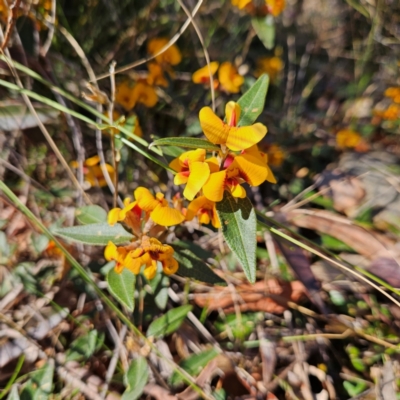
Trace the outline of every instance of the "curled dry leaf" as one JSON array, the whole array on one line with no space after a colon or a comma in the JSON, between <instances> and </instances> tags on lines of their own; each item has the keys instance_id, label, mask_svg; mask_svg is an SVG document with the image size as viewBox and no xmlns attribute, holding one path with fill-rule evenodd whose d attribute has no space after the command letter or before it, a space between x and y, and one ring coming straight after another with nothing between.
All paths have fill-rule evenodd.
<instances>
[{"instance_id":1,"label":"curled dry leaf","mask_svg":"<svg viewBox=\"0 0 400 400\"><path fill-rule=\"evenodd\" d=\"M298 281L290 282L281 282L275 279L270 279L265 282L261 281L251 284L242 284L237 286L234 294L230 288L222 287L215 287L210 291L206 293L195 293L194 300L197 305L201 307L205 307L210 311L216 310L222 308L226 314L234 312L234 304L236 303L242 312L249 311L261 311L279 314L283 313L287 308L288 301L297 303L305 294L305 288L302 283Z\"/></svg>"}]
</instances>

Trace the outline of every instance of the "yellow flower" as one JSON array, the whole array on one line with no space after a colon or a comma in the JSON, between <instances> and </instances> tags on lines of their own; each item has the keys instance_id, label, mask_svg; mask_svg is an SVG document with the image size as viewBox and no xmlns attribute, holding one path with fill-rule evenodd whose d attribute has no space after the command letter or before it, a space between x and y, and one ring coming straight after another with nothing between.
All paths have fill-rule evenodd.
<instances>
[{"instance_id":1,"label":"yellow flower","mask_svg":"<svg viewBox=\"0 0 400 400\"><path fill-rule=\"evenodd\" d=\"M275 18L277 16L284 10L285 6L285 0L265 0L268 10Z\"/></svg>"},{"instance_id":2,"label":"yellow flower","mask_svg":"<svg viewBox=\"0 0 400 400\"><path fill-rule=\"evenodd\" d=\"M167 201L162 193L156 193L156 196L153 196L149 190L143 187L140 187L135 190L134 195L138 206L149 215L150 218L157 224L163 226L170 226L179 224L184 221L185 218L181 212L169 206Z\"/></svg>"},{"instance_id":3,"label":"yellow flower","mask_svg":"<svg viewBox=\"0 0 400 400\"><path fill-rule=\"evenodd\" d=\"M267 152L268 156L268 164L275 167L279 167L283 163L285 154L281 147L275 144L274 144L270 146L269 147Z\"/></svg>"},{"instance_id":4,"label":"yellow flower","mask_svg":"<svg viewBox=\"0 0 400 400\"><path fill-rule=\"evenodd\" d=\"M116 88L115 101L122 106L125 110L129 111L130 110L135 106L136 102L134 95L132 83L128 81L122 81Z\"/></svg>"},{"instance_id":5,"label":"yellow flower","mask_svg":"<svg viewBox=\"0 0 400 400\"><path fill-rule=\"evenodd\" d=\"M353 148L357 146L362 140L362 138L360 134L350 129L344 129L339 131L338 130L336 137L336 142L338 146L344 148L344 147Z\"/></svg>"},{"instance_id":6,"label":"yellow flower","mask_svg":"<svg viewBox=\"0 0 400 400\"><path fill-rule=\"evenodd\" d=\"M10 7L7 0L0 0L0 16L5 20L7 20L9 15Z\"/></svg>"},{"instance_id":7,"label":"yellow flower","mask_svg":"<svg viewBox=\"0 0 400 400\"><path fill-rule=\"evenodd\" d=\"M283 68L284 64L281 58L276 56L272 57L267 57L261 58L257 60L257 68L255 72L255 76L258 77L265 73L268 74L271 80L272 81L277 80L276 79Z\"/></svg>"},{"instance_id":8,"label":"yellow flower","mask_svg":"<svg viewBox=\"0 0 400 400\"><path fill-rule=\"evenodd\" d=\"M210 82L210 74L209 70L208 65L206 65L193 73L192 78L193 83L200 84L209 84ZM216 62L210 62L210 66L211 74L214 75L218 69L220 63ZM215 89L218 85L218 81L214 79L214 87Z\"/></svg>"},{"instance_id":9,"label":"yellow flower","mask_svg":"<svg viewBox=\"0 0 400 400\"><path fill-rule=\"evenodd\" d=\"M395 103L400 103L400 87L389 87L384 93L385 96L391 98L392 98Z\"/></svg>"},{"instance_id":10,"label":"yellow flower","mask_svg":"<svg viewBox=\"0 0 400 400\"><path fill-rule=\"evenodd\" d=\"M215 202L210 201L204 196L199 196L190 203L187 209L186 216L186 220L189 221L193 220L194 217L197 216L200 224L208 224L211 222L216 229L221 227L220 221L218 215L216 211L216 207Z\"/></svg>"},{"instance_id":11,"label":"yellow flower","mask_svg":"<svg viewBox=\"0 0 400 400\"><path fill-rule=\"evenodd\" d=\"M235 66L228 62L223 62L220 67L218 74L218 78L222 89L229 93L239 93L240 89L244 82L243 76L239 75Z\"/></svg>"},{"instance_id":12,"label":"yellow flower","mask_svg":"<svg viewBox=\"0 0 400 400\"><path fill-rule=\"evenodd\" d=\"M100 165L100 158L97 154L96 156L91 157L84 162L84 166L83 173L84 171L85 180L90 183L91 186L96 186L103 187L107 185L107 183L104 177L102 169ZM115 175L115 171L113 167L109 164L105 164L105 167L109 174L112 181L114 181ZM78 168L78 162L73 160L70 164L72 168Z\"/></svg>"},{"instance_id":13,"label":"yellow flower","mask_svg":"<svg viewBox=\"0 0 400 400\"><path fill-rule=\"evenodd\" d=\"M186 184L183 194L186 199L193 200L194 198L201 189L208 179L211 171L212 172L218 171L219 167L216 158L212 158L206 161L206 151L203 149L198 149L183 153L168 165L177 172L174 179L174 184L177 185Z\"/></svg>"},{"instance_id":14,"label":"yellow flower","mask_svg":"<svg viewBox=\"0 0 400 400\"><path fill-rule=\"evenodd\" d=\"M230 150L235 151L243 150L248 148L259 142L267 133L267 127L260 123L257 123L250 126L237 127L241 110L239 104L232 101L227 103L225 110L227 123L225 123L214 113L210 107L204 107L200 110L199 117L202 130L209 141L215 144L226 145Z\"/></svg>"},{"instance_id":15,"label":"yellow flower","mask_svg":"<svg viewBox=\"0 0 400 400\"><path fill-rule=\"evenodd\" d=\"M215 202L222 201L224 190L228 190L234 197L242 198L246 197L246 191L240 184L247 183L252 186L258 186L267 180L272 183L276 183L276 180L271 170L267 164L267 158L265 154L259 151L256 145L250 148L242 151L240 155L229 154L225 160L221 171L212 173L203 188L203 194L209 200Z\"/></svg>"},{"instance_id":16,"label":"yellow flower","mask_svg":"<svg viewBox=\"0 0 400 400\"><path fill-rule=\"evenodd\" d=\"M152 62L147 65L148 67L149 73L147 79L147 83L150 85L155 86L159 86L168 87L168 82L164 75L163 70L160 64L155 63L157 62Z\"/></svg>"},{"instance_id":17,"label":"yellow flower","mask_svg":"<svg viewBox=\"0 0 400 400\"><path fill-rule=\"evenodd\" d=\"M248 4L252 1L250 0L231 0L232 5L238 7L239 9L243 9Z\"/></svg>"},{"instance_id":18,"label":"yellow flower","mask_svg":"<svg viewBox=\"0 0 400 400\"><path fill-rule=\"evenodd\" d=\"M180 63L182 58L179 48L174 44L165 51L154 58L159 64L163 64L176 65ZM158 53L162 48L166 46L169 40L165 38L154 38L149 41L147 49L150 54L154 55Z\"/></svg>"},{"instance_id":19,"label":"yellow flower","mask_svg":"<svg viewBox=\"0 0 400 400\"><path fill-rule=\"evenodd\" d=\"M138 248L129 252L124 261L124 266L136 275L139 274L140 270L143 265L145 266L144 275L149 280L153 279L157 271L157 261L161 262L164 273L168 275L173 274L177 271L179 266L177 261L173 258L174 250L171 246L163 244L155 238L151 238L143 235L141 244Z\"/></svg>"},{"instance_id":20,"label":"yellow flower","mask_svg":"<svg viewBox=\"0 0 400 400\"><path fill-rule=\"evenodd\" d=\"M396 104L391 104L386 110L382 111L374 110L374 114L381 118L386 120L393 121L398 120L400 117L400 106Z\"/></svg>"},{"instance_id":21,"label":"yellow flower","mask_svg":"<svg viewBox=\"0 0 400 400\"><path fill-rule=\"evenodd\" d=\"M117 247L113 242L109 241L106 247L104 252L104 256L107 261L115 261L116 263L115 270L117 273L121 273L124 267L125 261L125 259L128 253L127 249L124 247Z\"/></svg>"}]
</instances>

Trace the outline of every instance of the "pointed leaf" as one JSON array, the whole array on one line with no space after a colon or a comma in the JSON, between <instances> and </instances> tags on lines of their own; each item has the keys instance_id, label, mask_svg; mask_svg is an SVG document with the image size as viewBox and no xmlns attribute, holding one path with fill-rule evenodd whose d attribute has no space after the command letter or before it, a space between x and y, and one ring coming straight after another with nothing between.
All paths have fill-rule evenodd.
<instances>
[{"instance_id":1,"label":"pointed leaf","mask_svg":"<svg viewBox=\"0 0 400 400\"><path fill-rule=\"evenodd\" d=\"M115 224L113 227L106 223L99 223L65 228L58 228L53 231L54 234L69 240L86 244L105 246L110 241L116 244L121 244L129 241L134 237L123 228L121 224Z\"/></svg>"},{"instance_id":2,"label":"pointed leaf","mask_svg":"<svg viewBox=\"0 0 400 400\"><path fill-rule=\"evenodd\" d=\"M275 37L275 24L274 19L272 15L268 15L265 17L258 17L252 18L252 25L258 37L265 47L270 50L274 47Z\"/></svg>"},{"instance_id":3,"label":"pointed leaf","mask_svg":"<svg viewBox=\"0 0 400 400\"><path fill-rule=\"evenodd\" d=\"M134 293L135 287L136 277L133 273L128 270L124 268L122 272L119 274L115 272L114 268L108 272L107 276L108 288L112 295L123 305L127 307L129 311L134 311Z\"/></svg>"},{"instance_id":4,"label":"pointed leaf","mask_svg":"<svg viewBox=\"0 0 400 400\"><path fill-rule=\"evenodd\" d=\"M254 283L256 275L256 229L257 223L255 211L250 201L247 197L243 199L235 199L229 192L225 191L223 201L216 203L218 215L221 222L223 235L230 249L236 256L241 264L249 282Z\"/></svg>"},{"instance_id":5,"label":"pointed leaf","mask_svg":"<svg viewBox=\"0 0 400 400\"><path fill-rule=\"evenodd\" d=\"M66 361L85 361L92 356L96 349L96 345L98 337L98 331L95 329L84 335L79 337L72 342L68 349L66 353Z\"/></svg>"},{"instance_id":6,"label":"pointed leaf","mask_svg":"<svg viewBox=\"0 0 400 400\"><path fill-rule=\"evenodd\" d=\"M159 337L168 335L176 331L180 326L187 315L192 309L192 305L184 305L170 310L165 314L151 323L146 334L147 337Z\"/></svg>"},{"instance_id":7,"label":"pointed leaf","mask_svg":"<svg viewBox=\"0 0 400 400\"><path fill-rule=\"evenodd\" d=\"M90 224L107 222L107 212L101 207L97 205L87 205L76 209L75 214L76 218L80 224L85 225Z\"/></svg>"},{"instance_id":8,"label":"pointed leaf","mask_svg":"<svg viewBox=\"0 0 400 400\"><path fill-rule=\"evenodd\" d=\"M187 148L192 148L199 149L197 148L205 149L208 151L220 151L220 147L213 144L207 140L203 139L188 137L171 137L169 138L164 138L156 140L151 143L149 147L158 146L175 146Z\"/></svg>"},{"instance_id":9,"label":"pointed leaf","mask_svg":"<svg viewBox=\"0 0 400 400\"><path fill-rule=\"evenodd\" d=\"M11 389L7 398L7 400L20 400L19 394L18 391L18 385L16 384L14 384Z\"/></svg>"},{"instance_id":10,"label":"pointed leaf","mask_svg":"<svg viewBox=\"0 0 400 400\"><path fill-rule=\"evenodd\" d=\"M134 400L138 399L141 395L146 384L147 384L149 376L147 360L143 356L138 356L130 365L128 370L124 378L124 381L127 387L126 391L122 394L121 400Z\"/></svg>"},{"instance_id":11,"label":"pointed leaf","mask_svg":"<svg viewBox=\"0 0 400 400\"><path fill-rule=\"evenodd\" d=\"M197 257L194 253L187 249L179 250L179 246L173 246L176 250L174 254L174 258L179 262L179 268L177 274L184 277L192 278L205 283L219 285L226 285L226 282L216 274L212 270L203 260Z\"/></svg>"},{"instance_id":12,"label":"pointed leaf","mask_svg":"<svg viewBox=\"0 0 400 400\"><path fill-rule=\"evenodd\" d=\"M269 84L269 76L263 73L257 80L254 84L238 101L241 108L241 113L240 118L238 122L238 126L247 126L253 124L264 109L265 100Z\"/></svg>"}]
</instances>

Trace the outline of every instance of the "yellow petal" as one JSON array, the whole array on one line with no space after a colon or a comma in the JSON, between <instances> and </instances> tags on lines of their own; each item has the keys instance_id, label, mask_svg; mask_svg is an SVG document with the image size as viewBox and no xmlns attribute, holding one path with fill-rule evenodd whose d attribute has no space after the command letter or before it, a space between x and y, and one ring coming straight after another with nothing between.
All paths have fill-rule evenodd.
<instances>
[{"instance_id":1,"label":"yellow petal","mask_svg":"<svg viewBox=\"0 0 400 400\"><path fill-rule=\"evenodd\" d=\"M139 187L134 191L134 195L138 205L141 209L147 212L149 212L153 211L155 207L156 207L160 204L158 200L154 197L148 189L143 187Z\"/></svg>"},{"instance_id":2,"label":"yellow petal","mask_svg":"<svg viewBox=\"0 0 400 400\"><path fill-rule=\"evenodd\" d=\"M107 219L108 224L112 226L119 221L120 221L120 212L123 211L119 208L114 208L110 210L108 214Z\"/></svg>"},{"instance_id":3,"label":"yellow petal","mask_svg":"<svg viewBox=\"0 0 400 400\"><path fill-rule=\"evenodd\" d=\"M137 276L140 272L141 267L144 263L142 257L136 257L136 258L131 255L132 252L129 252L124 261L124 266L129 270Z\"/></svg>"},{"instance_id":4,"label":"yellow petal","mask_svg":"<svg viewBox=\"0 0 400 400\"><path fill-rule=\"evenodd\" d=\"M239 198L245 198L246 196L246 192L244 188L239 184L235 185L230 188L232 196Z\"/></svg>"},{"instance_id":5,"label":"yellow petal","mask_svg":"<svg viewBox=\"0 0 400 400\"><path fill-rule=\"evenodd\" d=\"M118 255L117 252L117 247L113 242L109 241L104 251L104 256L107 261L116 260Z\"/></svg>"},{"instance_id":6,"label":"yellow petal","mask_svg":"<svg viewBox=\"0 0 400 400\"><path fill-rule=\"evenodd\" d=\"M209 83L210 81L210 70L211 70L211 75L214 75L217 70L219 66L219 62L211 62L210 65L210 69L209 71L208 65L205 66L194 72L192 76L192 81L197 84L202 84Z\"/></svg>"},{"instance_id":7,"label":"yellow petal","mask_svg":"<svg viewBox=\"0 0 400 400\"><path fill-rule=\"evenodd\" d=\"M206 151L205 149L195 149L197 150L193 150L183 153L179 158L182 163L183 164L188 165L192 162L201 161L205 161Z\"/></svg>"},{"instance_id":8,"label":"yellow petal","mask_svg":"<svg viewBox=\"0 0 400 400\"><path fill-rule=\"evenodd\" d=\"M178 172L181 171L182 165L179 157L177 157L169 163L169 167L173 169L173 170Z\"/></svg>"},{"instance_id":9,"label":"yellow petal","mask_svg":"<svg viewBox=\"0 0 400 400\"><path fill-rule=\"evenodd\" d=\"M168 275L176 273L179 267L179 265L177 261L172 257L171 257L166 260L162 262L163 270L164 273Z\"/></svg>"},{"instance_id":10,"label":"yellow petal","mask_svg":"<svg viewBox=\"0 0 400 400\"><path fill-rule=\"evenodd\" d=\"M150 216L153 221L157 224L163 226L170 226L179 224L184 221L185 218L181 212L173 208L167 206L163 207L164 206L159 205L151 212Z\"/></svg>"},{"instance_id":11,"label":"yellow petal","mask_svg":"<svg viewBox=\"0 0 400 400\"><path fill-rule=\"evenodd\" d=\"M201 126L203 131L205 135L209 141L215 144L226 144L230 130L229 126L224 123L212 110L210 107L204 107L200 110L199 117Z\"/></svg>"},{"instance_id":12,"label":"yellow petal","mask_svg":"<svg viewBox=\"0 0 400 400\"><path fill-rule=\"evenodd\" d=\"M152 280L155 276L157 272L157 261L153 260L152 263L152 264L145 268L145 269L143 272L144 275L147 280Z\"/></svg>"},{"instance_id":13,"label":"yellow petal","mask_svg":"<svg viewBox=\"0 0 400 400\"><path fill-rule=\"evenodd\" d=\"M221 64L218 75L218 78L222 88L226 91L230 93L238 93L240 90L240 86L244 83L244 78L237 73L237 68L229 62L225 62Z\"/></svg>"},{"instance_id":14,"label":"yellow petal","mask_svg":"<svg viewBox=\"0 0 400 400\"><path fill-rule=\"evenodd\" d=\"M174 184L178 186L182 184L184 184L188 182L188 174L183 173L179 173L175 175L174 180Z\"/></svg>"},{"instance_id":15,"label":"yellow petal","mask_svg":"<svg viewBox=\"0 0 400 400\"><path fill-rule=\"evenodd\" d=\"M210 223L210 216L208 212L204 211L202 212L201 212L198 218L200 224L202 224L206 225Z\"/></svg>"},{"instance_id":16,"label":"yellow petal","mask_svg":"<svg viewBox=\"0 0 400 400\"><path fill-rule=\"evenodd\" d=\"M210 170L211 173L218 172L220 168L219 162L217 158L215 157L211 157L207 159L206 158L205 162L208 163Z\"/></svg>"},{"instance_id":17,"label":"yellow petal","mask_svg":"<svg viewBox=\"0 0 400 400\"><path fill-rule=\"evenodd\" d=\"M186 216L186 220L189 221L193 220L193 219L197 214L200 209L205 207L208 203L212 203L204 196L200 196L198 197L192 201L190 203L187 208Z\"/></svg>"},{"instance_id":18,"label":"yellow petal","mask_svg":"<svg viewBox=\"0 0 400 400\"><path fill-rule=\"evenodd\" d=\"M100 163L100 158L97 154L96 156L91 157L86 160L85 161L85 166L90 167L97 165Z\"/></svg>"},{"instance_id":19,"label":"yellow petal","mask_svg":"<svg viewBox=\"0 0 400 400\"><path fill-rule=\"evenodd\" d=\"M211 221L213 226L218 229L219 228L221 228L221 225L219 217L216 211L216 209L215 204L213 209L212 216L212 221Z\"/></svg>"},{"instance_id":20,"label":"yellow petal","mask_svg":"<svg viewBox=\"0 0 400 400\"><path fill-rule=\"evenodd\" d=\"M226 121L229 126L234 127L232 126L237 126L237 124L240 118L241 109L239 104L233 101L229 101L226 105L225 109Z\"/></svg>"},{"instance_id":21,"label":"yellow petal","mask_svg":"<svg viewBox=\"0 0 400 400\"><path fill-rule=\"evenodd\" d=\"M223 195L226 175L226 171L224 170L222 171L211 174L207 182L203 187L203 193L206 198L214 202L222 201Z\"/></svg>"},{"instance_id":22,"label":"yellow petal","mask_svg":"<svg viewBox=\"0 0 400 400\"><path fill-rule=\"evenodd\" d=\"M233 5L239 8L239 9L243 9L245 6L251 2L251 0L231 0L232 5Z\"/></svg>"},{"instance_id":23,"label":"yellow petal","mask_svg":"<svg viewBox=\"0 0 400 400\"><path fill-rule=\"evenodd\" d=\"M266 134L267 130L266 126L260 123L255 124L250 126L238 127L234 127L230 128L226 144L229 149L235 151L244 150L248 148L261 141Z\"/></svg>"},{"instance_id":24,"label":"yellow petal","mask_svg":"<svg viewBox=\"0 0 400 400\"><path fill-rule=\"evenodd\" d=\"M269 167L267 164L267 167L268 173L266 179L269 182L273 183L277 183L277 181L272 171Z\"/></svg>"},{"instance_id":25,"label":"yellow petal","mask_svg":"<svg viewBox=\"0 0 400 400\"><path fill-rule=\"evenodd\" d=\"M188 178L187 184L183 193L184 197L189 200L192 200L201 189L208 179L210 175L210 170L208 164L204 162L192 162L190 166L190 174Z\"/></svg>"},{"instance_id":26,"label":"yellow petal","mask_svg":"<svg viewBox=\"0 0 400 400\"><path fill-rule=\"evenodd\" d=\"M268 170L267 166L262 159L258 158L252 156L247 154L243 154L236 157L234 161L238 166L241 173L240 176L248 183L252 186L258 186L265 181L268 175Z\"/></svg>"}]
</instances>

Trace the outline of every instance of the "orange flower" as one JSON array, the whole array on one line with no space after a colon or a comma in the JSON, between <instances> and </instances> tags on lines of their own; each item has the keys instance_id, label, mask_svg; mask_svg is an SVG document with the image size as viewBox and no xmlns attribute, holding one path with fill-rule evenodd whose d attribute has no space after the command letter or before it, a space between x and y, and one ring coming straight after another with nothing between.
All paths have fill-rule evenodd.
<instances>
[{"instance_id":1,"label":"orange flower","mask_svg":"<svg viewBox=\"0 0 400 400\"><path fill-rule=\"evenodd\" d=\"M199 117L201 126L205 135L209 141L215 144L226 145L230 150L235 151L243 150L248 148L259 142L267 133L267 127L260 123L256 123L250 126L238 127L237 124L240 118L241 109L238 103L232 101L227 103L225 110L227 123L223 122L212 110L210 107L204 107L200 110Z\"/></svg>"},{"instance_id":2,"label":"orange flower","mask_svg":"<svg viewBox=\"0 0 400 400\"><path fill-rule=\"evenodd\" d=\"M85 160L83 172L84 172L85 180L90 183L91 186L96 186L103 187L107 185L102 169L100 165L100 157L97 155ZM105 164L105 167L109 174L112 181L114 181L115 173L114 169L110 164ZM70 164L72 168L78 168L78 162L73 160Z\"/></svg>"},{"instance_id":3,"label":"orange flower","mask_svg":"<svg viewBox=\"0 0 400 400\"><path fill-rule=\"evenodd\" d=\"M238 7L240 9L242 9L246 7L251 1L252 0L231 0L232 5Z\"/></svg>"},{"instance_id":4,"label":"orange flower","mask_svg":"<svg viewBox=\"0 0 400 400\"><path fill-rule=\"evenodd\" d=\"M174 44L162 53L158 55L155 59L159 64L163 64L176 65L180 63L182 58L179 48ZM153 55L157 54L160 50L168 44L169 40L165 38L154 38L149 41L147 49L149 53Z\"/></svg>"},{"instance_id":5,"label":"orange flower","mask_svg":"<svg viewBox=\"0 0 400 400\"><path fill-rule=\"evenodd\" d=\"M399 119L400 117L400 106L396 104L391 104L387 109L382 111L380 110L376 110L375 109L374 114L383 119L391 121L395 121Z\"/></svg>"},{"instance_id":6,"label":"orange flower","mask_svg":"<svg viewBox=\"0 0 400 400\"><path fill-rule=\"evenodd\" d=\"M149 73L147 79L147 83L150 85L155 86L159 86L168 87L168 82L164 75L163 70L161 66L155 62L148 63L148 66Z\"/></svg>"},{"instance_id":7,"label":"orange flower","mask_svg":"<svg viewBox=\"0 0 400 400\"><path fill-rule=\"evenodd\" d=\"M400 103L400 87L389 87L384 93L385 96L391 98L392 98L395 103Z\"/></svg>"},{"instance_id":8,"label":"orange flower","mask_svg":"<svg viewBox=\"0 0 400 400\"><path fill-rule=\"evenodd\" d=\"M357 132L353 130L349 129L344 129L339 131L338 130L336 137L336 143L337 143L339 147L345 148L346 147L351 148L355 148L360 142L361 144L362 139L361 135Z\"/></svg>"},{"instance_id":9,"label":"orange flower","mask_svg":"<svg viewBox=\"0 0 400 400\"><path fill-rule=\"evenodd\" d=\"M284 10L285 6L285 0L265 0L268 10L275 18L277 16Z\"/></svg>"},{"instance_id":10,"label":"orange flower","mask_svg":"<svg viewBox=\"0 0 400 400\"><path fill-rule=\"evenodd\" d=\"M141 103L148 107L152 107L156 105L158 98L154 88L143 81L139 81L132 87L128 81L124 81L119 85L117 87L115 101L123 107L128 111L132 109L137 103Z\"/></svg>"},{"instance_id":11,"label":"orange flower","mask_svg":"<svg viewBox=\"0 0 400 400\"><path fill-rule=\"evenodd\" d=\"M267 153L268 157L268 164L275 167L279 167L283 163L285 154L281 147L275 144L272 144L268 149Z\"/></svg>"},{"instance_id":12,"label":"orange flower","mask_svg":"<svg viewBox=\"0 0 400 400\"><path fill-rule=\"evenodd\" d=\"M218 171L219 168L217 158L211 158L206 161L206 151L203 149L189 151L184 153L175 159L170 163L170 167L177 172L174 179L175 185L187 184L183 193L183 194L186 199L193 200L194 198L209 178L210 172Z\"/></svg>"},{"instance_id":13,"label":"orange flower","mask_svg":"<svg viewBox=\"0 0 400 400\"><path fill-rule=\"evenodd\" d=\"M247 183L252 186L258 186L267 180L272 183L276 183L276 180L271 170L267 164L267 156L263 153L259 151L256 145L243 151L239 155L229 154L225 160L221 171L212 173L203 188L203 194L209 200L215 202L222 201L224 190L228 190L234 197L242 198L246 197L246 191L240 184Z\"/></svg>"},{"instance_id":14,"label":"orange flower","mask_svg":"<svg viewBox=\"0 0 400 400\"><path fill-rule=\"evenodd\" d=\"M276 56L272 57L267 57L261 58L257 60L257 68L255 72L255 76L258 77L265 73L269 75L271 81L274 81L282 70L284 66L284 64L281 58Z\"/></svg>"},{"instance_id":15,"label":"orange flower","mask_svg":"<svg viewBox=\"0 0 400 400\"><path fill-rule=\"evenodd\" d=\"M126 81L122 81L116 88L115 101L122 106L125 110L129 111L130 110L135 106L136 102L136 100L133 94L133 89L132 82Z\"/></svg>"},{"instance_id":16,"label":"orange flower","mask_svg":"<svg viewBox=\"0 0 400 400\"><path fill-rule=\"evenodd\" d=\"M220 63L216 62L211 62L210 65L210 70L209 72L209 68L208 65L205 66L194 72L192 76L192 81L197 84L209 84L210 82L210 71L213 76L214 75L218 69ZM218 81L214 79L213 81L214 83L214 87L215 89L218 85Z\"/></svg>"},{"instance_id":17,"label":"orange flower","mask_svg":"<svg viewBox=\"0 0 400 400\"><path fill-rule=\"evenodd\" d=\"M244 82L244 77L238 74L236 67L229 62L225 62L221 64L218 74L218 78L222 89L229 93L239 93L240 89Z\"/></svg>"},{"instance_id":18,"label":"orange flower","mask_svg":"<svg viewBox=\"0 0 400 400\"><path fill-rule=\"evenodd\" d=\"M208 224L211 222L215 228L220 228L221 224L218 215L216 211L216 207L215 202L210 201L204 196L199 196L190 203L187 209L186 216L186 220L190 222L196 215L200 224Z\"/></svg>"}]
</instances>

